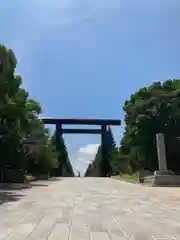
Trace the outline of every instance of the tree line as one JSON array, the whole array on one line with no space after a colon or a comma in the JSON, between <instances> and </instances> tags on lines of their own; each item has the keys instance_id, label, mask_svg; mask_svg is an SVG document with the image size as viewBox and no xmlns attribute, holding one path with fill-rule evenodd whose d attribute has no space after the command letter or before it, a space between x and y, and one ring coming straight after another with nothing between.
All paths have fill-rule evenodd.
<instances>
[{"instance_id":1,"label":"tree line","mask_svg":"<svg viewBox=\"0 0 180 240\"><path fill-rule=\"evenodd\" d=\"M125 130L122 138L120 141L120 147L116 147L111 140L111 144L109 158L109 171L111 174L115 174L123 172L134 173L138 171L142 171L147 170L148 172L152 172L158 169L158 164L156 144L156 133L163 133L165 137L166 153L168 168L179 174L180 172L180 94L180 79L171 79L163 82L154 82L149 86L141 88L130 96L128 100L125 101L123 109L125 113L124 123L125 121ZM97 170L100 160L100 146L94 160L92 162L88 167L85 176L97 176L98 174Z\"/></svg>"},{"instance_id":2,"label":"tree line","mask_svg":"<svg viewBox=\"0 0 180 240\"><path fill-rule=\"evenodd\" d=\"M22 181L22 180L26 174L38 175L45 174L60 176L74 176L74 173L68 157L66 146L62 137L57 144L55 138L55 131L52 137L49 130L48 130L38 116L42 113L41 105L33 99L29 97L29 93L22 87L22 77L16 74L16 69L17 61L15 55L11 49L7 49L4 45L0 45L0 154L0 180L5 181L9 180Z\"/></svg>"},{"instance_id":3,"label":"tree line","mask_svg":"<svg viewBox=\"0 0 180 240\"><path fill-rule=\"evenodd\" d=\"M111 132L111 128L109 127L106 134L106 150L108 155L105 157L107 157L106 159L102 159L102 148L101 144L98 148L96 155L91 164L89 164L87 169L84 175L86 177L95 177L102 176L102 171L104 171L104 169L102 169L102 160L105 161L105 165L104 163L103 166L105 169L107 173L107 176L111 176L114 172L115 171L113 159L113 156L117 149L116 146L112 131Z\"/></svg>"},{"instance_id":4,"label":"tree line","mask_svg":"<svg viewBox=\"0 0 180 240\"><path fill-rule=\"evenodd\" d=\"M158 169L158 164L156 144L156 133L164 133L166 146L166 155L168 164L168 168L179 174L180 168L179 160L180 154L180 143L179 139L180 133L180 79L173 79L171 80L167 80L163 82L155 82L149 86L140 89L135 93L131 95L124 105L125 117L125 123L126 125L124 135L121 141L120 156L128 159L130 167L134 171L141 169L146 169L151 172Z\"/></svg>"}]
</instances>

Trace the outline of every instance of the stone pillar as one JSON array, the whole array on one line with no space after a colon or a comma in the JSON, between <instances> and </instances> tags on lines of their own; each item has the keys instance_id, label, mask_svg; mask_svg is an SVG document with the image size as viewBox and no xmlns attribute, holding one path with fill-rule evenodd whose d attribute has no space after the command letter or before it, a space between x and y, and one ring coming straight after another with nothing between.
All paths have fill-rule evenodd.
<instances>
[{"instance_id":1,"label":"stone pillar","mask_svg":"<svg viewBox=\"0 0 180 240\"><path fill-rule=\"evenodd\" d=\"M100 167L101 177L106 177L107 175L107 163L108 159L107 158L106 143L106 135L107 127L106 125L102 125L101 128L102 133L101 134L101 162Z\"/></svg>"},{"instance_id":2,"label":"stone pillar","mask_svg":"<svg viewBox=\"0 0 180 240\"><path fill-rule=\"evenodd\" d=\"M62 135L62 124L56 124L56 144L58 147L58 144Z\"/></svg>"},{"instance_id":3,"label":"stone pillar","mask_svg":"<svg viewBox=\"0 0 180 240\"><path fill-rule=\"evenodd\" d=\"M156 170L155 175L163 174L164 176L164 174L169 175L174 174L173 171L169 170L168 171L167 165L166 152L164 138L164 134L162 133L158 133L157 132L156 137L157 153L158 157L159 171L157 171Z\"/></svg>"},{"instance_id":4,"label":"stone pillar","mask_svg":"<svg viewBox=\"0 0 180 240\"><path fill-rule=\"evenodd\" d=\"M61 136L62 138L62 132L63 134L62 129L62 124L56 124L56 148L58 151L58 145L59 147ZM62 172L63 170L61 165L59 165L58 174L58 176L62 176L63 173Z\"/></svg>"},{"instance_id":5,"label":"stone pillar","mask_svg":"<svg viewBox=\"0 0 180 240\"><path fill-rule=\"evenodd\" d=\"M164 135L163 133L160 133L156 134L156 139L157 149L158 159L159 167L159 171L162 172L167 171L167 166L166 153L164 139Z\"/></svg>"},{"instance_id":6,"label":"stone pillar","mask_svg":"<svg viewBox=\"0 0 180 240\"><path fill-rule=\"evenodd\" d=\"M167 169L167 164L165 147L164 138L164 134L160 133L158 133L157 135L156 133L157 150L159 167L159 171L155 171L153 176L148 176L144 178L144 183L149 185L152 186L180 186L180 176L176 175L175 175L173 171Z\"/></svg>"}]
</instances>

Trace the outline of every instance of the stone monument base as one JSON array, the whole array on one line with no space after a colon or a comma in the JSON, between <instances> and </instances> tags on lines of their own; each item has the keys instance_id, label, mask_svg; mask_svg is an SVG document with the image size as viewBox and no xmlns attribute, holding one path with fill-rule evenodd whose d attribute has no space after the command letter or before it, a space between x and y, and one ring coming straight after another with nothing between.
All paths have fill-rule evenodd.
<instances>
[{"instance_id":1,"label":"stone monument base","mask_svg":"<svg viewBox=\"0 0 180 240\"><path fill-rule=\"evenodd\" d=\"M167 170L165 171L156 171L155 170L154 175L145 177L143 182L149 186L180 186L180 175L175 175L173 171Z\"/></svg>"}]
</instances>

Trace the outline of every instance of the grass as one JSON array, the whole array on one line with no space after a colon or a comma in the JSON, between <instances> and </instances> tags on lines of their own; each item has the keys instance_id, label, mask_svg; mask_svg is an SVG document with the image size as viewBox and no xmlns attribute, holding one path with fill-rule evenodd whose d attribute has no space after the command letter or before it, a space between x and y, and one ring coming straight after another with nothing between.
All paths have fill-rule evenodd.
<instances>
[{"instance_id":1,"label":"grass","mask_svg":"<svg viewBox=\"0 0 180 240\"><path fill-rule=\"evenodd\" d=\"M136 183L137 181L137 177L136 173L132 174L124 173L122 173L120 174L112 177L118 180L123 180L124 181Z\"/></svg>"},{"instance_id":2,"label":"grass","mask_svg":"<svg viewBox=\"0 0 180 240\"><path fill-rule=\"evenodd\" d=\"M25 180L29 182L31 181L35 181L36 179L37 178L32 175L28 174L26 175L25 176Z\"/></svg>"},{"instance_id":3,"label":"grass","mask_svg":"<svg viewBox=\"0 0 180 240\"><path fill-rule=\"evenodd\" d=\"M48 180L49 178L49 174L38 174L33 176L33 175L27 173L26 175L25 173L25 181L29 182L39 180Z\"/></svg>"},{"instance_id":4,"label":"grass","mask_svg":"<svg viewBox=\"0 0 180 240\"><path fill-rule=\"evenodd\" d=\"M136 174L132 174L122 173L124 174L120 174L120 177L124 179L125 180L135 182L137 182L138 178L137 180L137 174L135 173Z\"/></svg>"},{"instance_id":5,"label":"grass","mask_svg":"<svg viewBox=\"0 0 180 240\"><path fill-rule=\"evenodd\" d=\"M135 183L140 181L141 183L142 181L143 180L145 176L151 175L154 173L149 173L151 172L145 170L141 170L140 173L140 179L138 179L138 177L137 173L130 174L128 173L121 173L118 175L114 176L115 179L123 180L128 182L132 182Z\"/></svg>"}]
</instances>

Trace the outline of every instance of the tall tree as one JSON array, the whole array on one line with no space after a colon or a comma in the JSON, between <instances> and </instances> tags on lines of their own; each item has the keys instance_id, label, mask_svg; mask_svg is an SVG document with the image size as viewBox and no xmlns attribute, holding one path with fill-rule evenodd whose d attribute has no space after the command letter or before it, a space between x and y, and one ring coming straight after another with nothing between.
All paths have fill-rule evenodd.
<instances>
[{"instance_id":1,"label":"tall tree","mask_svg":"<svg viewBox=\"0 0 180 240\"><path fill-rule=\"evenodd\" d=\"M52 147L53 145L55 150L56 149L58 156L58 174L60 176L74 176L74 173L72 165L69 159L66 146L64 140L62 136L60 137L58 142L57 144L56 137L56 131L55 131L52 137L51 141Z\"/></svg>"},{"instance_id":2,"label":"tall tree","mask_svg":"<svg viewBox=\"0 0 180 240\"><path fill-rule=\"evenodd\" d=\"M104 171L110 176L112 173L112 166L114 162L112 160L113 160L113 157L112 152L116 145L115 142L112 132L110 127L109 126L106 135L106 146L107 156L106 162L103 163L103 165L102 165L102 161L104 161L104 159L102 159L102 153L101 155L102 147L101 145L100 145L93 161L92 160L92 164L88 166L88 168L85 173L85 176L92 176L97 177L102 175L102 171L106 170ZM101 168L103 167L104 169ZM110 162L112 161L112 163Z\"/></svg>"},{"instance_id":3,"label":"tall tree","mask_svg":"<svg viewBox=\"0 0 180 240\"><path fill-rule=\"evenodd\" d=\"M89 164L87 169L86 170L84 174L84 177L89 177L90 175L91 168L91 164Z\"/></svg>"},{"instance_id":4,"label":"tall tree","mask_svg":"<svg viewBox=\"0 0 180 240\"><path fill-rule=\"evenodd\" d=\"M88 169L86 171L85 176L88 177L97 177L101 175L101 164L100 166L101 162L101 146L99 146L97 152L93 161L92 160L92 164L89 164Z\"/></svg>"},{"instance_id":5,"label":"tall tree","mask_svg":"<svg viewBox=\"0 0 180 240\"><path fill-rule=\"evenodd\" d=\"M130 99L126 101L124 106L125 116L125 122L126 124L124 136L121 142L121 150L123 154L134 155L134 157L131 163L133 169L146 168L152 171L158 168L158 163L157 158L155 133L161 132L165 134L167 150L167 156L169 168L175 171L180 171L180 166L178 160L180 156L178 136L180 136L180 80L175 79L171 80L168 80L162 83L157 81L148 87L141 88L140 90L130 96Z\"/></svg>"},{"instance_id":6,"label":"tall tree","mask_svg":"<svg viewBox=\"0 0 180 240\"><path fill-rule=\"evenodd\" d=\"M114 156L116 152L115 150L116 146L116 145L113 135L112 131L110 127L108 127L106 141L108 142L106 143L107 153L108 153L106 166L108 175L110 176L112 174L113 168L113 164Z\"/></svg>"},{"instance_id":7,"label":"tall tree","mask_svg":"<svg viewBox=\"0 0 180 240\"><path fill-rule=\"evenodd\" d=\"M1 167L8 165L12 165L15 167L20 167L22 160L22 156L21 151L22 153L21 138L23 137L24 123L26 119L26 103L28 98L28 94L21 86L22 82L20 76L15 75L15 71L17 62L14 53L10 50L6 49L4 46L0 45L0 55L2 70L0 74L0 132L1 140L0 144L1 160Z\"/></svg>"},{"instance_id":8,"label":"tall tree","mask_svg":"<svg viewBox=\"0 0 180 240\"><path fill-rule=\"evenodd\" d=\"M49 135L43 124L38 117L41 112L41 105L34 100L29 98L26 90L22 88L22 82L21 77L15 74L15 71L17 62L14 54L12 50L8 49L4 46L0 44L0 151L1 155L0 164L0 170L3 174L7 167L23 173L28 166L33 164L32 163L30 156L33 152L33 159L35 159L36 167L39 166L38 170L43 172L45 168L47 173L55 164L55 159L51 149L49 146ZM33 141L33 147L35 139L39 147L37 151L32 151L28 154ZM27 148L27 142L30 143Z\"/></svg>"}]
</instances>

